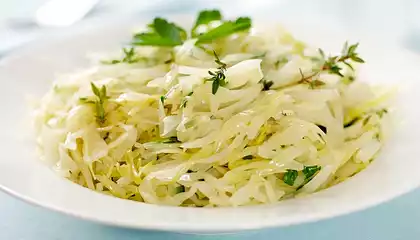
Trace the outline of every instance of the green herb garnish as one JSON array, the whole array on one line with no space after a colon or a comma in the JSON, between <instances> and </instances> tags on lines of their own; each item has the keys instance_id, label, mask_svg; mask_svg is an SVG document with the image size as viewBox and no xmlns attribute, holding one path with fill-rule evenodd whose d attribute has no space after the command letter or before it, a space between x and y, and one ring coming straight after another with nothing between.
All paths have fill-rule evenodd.
<instances>
[{"instance_id":1,"label":"green herb garnish","mask_svg":"<svg viewBox=\"0 0 420 240\"><path fill-rule=\"evenodd\" d=\"M224 22L219 26L210 30L209 31L198 36L196 44L209 43L219 38L222 38L230 35L234 33L245 31L251 28L252 23L250 18L248 17L240 17L233 21L226 21Z\"/></svg>"},{"instance_id":2,"label":"green herb garnish","mask_svg":"<svg viewBox=\"0 0 420 240\"><path fill-rule=\"evenodd\" d=\"M316 58L312 60L322 62L321 67L308 76L304 76L300 68L301 79L298 83L309 83L311 88L313 88L324 85L326 84L318 79L317 78L321 72L327 72L343 77L345 76L341 73L342 69L339 65L340 63L344 64L350 68L350 69L354 70L353 66L351 65L351 61L359 63L364 63L364 60L357 55L359 54L355 52L358 46L358 43L348 46L348 42L345 42L341 55L327 57L322 49L319 49L319 53L322 58Z\"/></svg>"},{"instance_id":3,"label":"green herb garnish","mask_svg":"<svg viewBox=\"0 0 420 240\"><path fill-rule=\"evenodd\" d=\"M134 63L139 61L140 60L135 57L135 51L133 47L129 48L123 48L123 52L125 56L124 57L122 60L122 62L129 63Z\"/></svg>"},{"instance_id":4,"label":"green herb garnish","mask_svg":"<svg viewBox=\"0 0 420 240\"><path fill-rule=\"evenodd\" d=\"M342 63L349 67L350 69L354 70L353 66L351 65L349 61L351 60L358 63L364 63L364 60L360 58L356 52L357 46L358 48L358 43L348 46L348 42L345 42L341 55L341 56L328 57L325 61L323 66L322 69L323 71L327 71L333 74L339 75L340 77L344 77L344 76L341 72L342 68L337 65L338 63ZM325 56L323 53L324 57L325 59Z\"/></svg>"},{"instance_id":5,"label":"green herb garnish","mask_svg":"<svg viewBox=\"0 0 420 240\"><path fill-rule=\"evenodd\" d=\"M94 94L97 98L94 102L93 100L92 103L94 103L96 108L96 117L97 121L99 124L103 124L104 123L106 119L105 118L106 116L105 109L104 105L106 101L109 97L107 95L107 91L105 85L104 85L99 89L95 84L91 82L91 89ZM82 98L79 100L85 99L86 102L87 100L87 98Z\"/></svg>"},{"instance_id":6,"label":"green herb garnish","mask_svg":"<svg viewBox=\"0 0 420 240\"><path fill-rule=\"evenodd\" d=\"M302 171L305 176L306 179L309 180L322 168L319 166L315 165L313 166L304 166L304 169Z\"/></svg>"},{"instance_id":7,"label":"green herb garnish","mask_svg":"<svg viewBox=\"0 0 420 240\"><path fill-rule=\"evenodd\" d=\"M149 31L147 32L135 34L133 38L132 44L137 45L162 46L171 47L181 45L187 36L185 30L178 26L173 23L171 23L164 19L160 18L155 18L152 23L148 25Z\"/></svg>"},{"instance_id":8,"label":"green herb garnish","mask_svg":"<svg viewBox=\"0 0 420 240\"><path fill-rule=\"evenodd\" d=\"M197 18L194 26L191 31L191 36L194 37L198 36L200 34L196 33L197 28L201 25L206 25L213 21L218 21L222 20L222 16L219 10L205 10L200 12Z\"/></svg>"},{"instance_id":9,"label":"green herb garnish","mask_svg":"<svg viewBox=\"0 0 420 240\"><path fill-rule=\"evenodd\" d=\"M142 59L140 58L138 58L135 53L135 49L132 47L130 48L123 48L124 57L120 60L117 59L109 61L104 61L101 63L107 64L111 64L126 63L130 64L138 62Z\"/></svg>"},{"instance_id":10,"label":"green herb garnish","mask_svg":"<svg viewBox=\"0 0 420 240\"><path fill-rule=\"evenodd\" d=\"M288 185L293 186L293 185L295 181L298 176L298 172L299 171L295 170L288 169L286 173L285 173L283 177L283 181Z\"/></svg>"},{"instance_id":11,"label":"green herb garnish","mask_svg":"<svg viewBox=\"0 0 420 240\"><path fill-rule=\"evenodd\" d=\"M242 159L246 160L250 160L254 158L253 157L252 155L246 155L248 156L244 156Z\"/></svg>"},{"instance_id":12,"label":"green herb garnish","mask_svg":"<svg viewBox=\"0 0 420 240\"><path fill-rule=\"evenodd\" d=\"M160 96L160 100L163 105L166 99L166 96Z\"/></svg>"},{"instance_id":13,"label":"green herb garnish","mask_svg":"<svg viewBox=\"0 0 420 240\"><path fill-rule=\"evenodd\" d=\"M214 50L213 52L216 59L215 61L219 66L217 71L215 72L209 71L208 73L212 76L206 80L208 81L212 81L212 93L213 95L216 94L217 90L218 90L219 86L224 86L227 84L225 80L226 78L225 73L227 65L226 63L221 62L218 56Z\"/></svg>"},{"instance_id":14,"label":"green herb garnish","mask_svg":"<svg viewBox=\"0 0 420 240\"><path fill-rule=\"evenodd\" d=\"M251 28L251 19L247 17L240 17L233 21L224 21L221 13L217 10L204 10L199 13L195 23L191 31L191 38L197 38L196 45L206 43L210 43L214 40L228 36L235 33L245 31ZM165 47L172 47L183 44L183 43L188 37L185 30L177 25L162 18L155 18L148 26L148 31L135 34L132 40L132 45L160 46ZM197 30L201 25L208 25L214 21L221 21L220 25L207 31L202 33L198 33ZM120 60L116 60L110 63L118 63Z\"/></svg>"},{"instance_id":15,"label":"green herb garnish","mask_svg":"<svg viewBox=\"0 0 420 240\"><path fill-rule=\"evenodd\" d=\"M304 166L304 170L303 168L302 172L305 176L305 180L304 181L301 185L296 188L296 191L300 190L303 186L307 184L321 169L321 166L315 165L311 166Z\"/></svg>"},{"instance_id":16,"label":"green herb garnish","mask_svg":"<svg viewBox=\"0 0 420 240\"><path fill-rule=\"evenodd\" d=\"M299 71L301 76L301 81L300 79L299 83L308 83L311 89L315 89L317 87L325 85L325 83L324 82L317 79L314 79L312 78L316 76L312 74L309 76L307 76L305 77L301 69L299 67ZM318 75L319 73L315 74Z\"/></svg>"}]
</instances>

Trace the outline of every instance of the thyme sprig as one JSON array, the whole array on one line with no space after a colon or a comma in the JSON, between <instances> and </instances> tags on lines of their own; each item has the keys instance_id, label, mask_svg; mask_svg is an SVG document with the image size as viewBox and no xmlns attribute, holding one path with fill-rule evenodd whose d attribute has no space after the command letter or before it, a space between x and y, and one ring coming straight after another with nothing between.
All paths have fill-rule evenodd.
<instances>
[{"instance_id":1,"label":"thyme sprig","mask_svg":"<svg viewBox=\"0 0 420 240\"><path fill-rule=\"evenodd\" d=\"M132 46L131 48L123 48L124 57L123 58L121 61L121 62L132 63L138 62L140 60L136 57L135 50Z\"/></svg>"},{"instance_id":2,"label":"thyme sprig","mask_svg":"<svg viewBox=\"0 0 420 240\"><path fill-rule=\"evenodd\" d=\"M352 62L362 63L366 62L362 58L361 59L356 51L359 44L357 43L349 46L347 41L345 42L341 54L336 56L329 56L327 57L322 49L318 49L321 58L317 58L313 60L322 61L321 67L309 75L305 77L301 69L299 69L301 75L301 79L298 83L308 83L312 89L313 88L324 85L326 84L317 78L322 72L326 72L337 75L344 78L340 64L344 64L352 70L355 68L352 66Z\"/></svg>"},{"instance_id":3,"label":"thyme sprig","mask_svg":"<svg viewBox=\"0 0 420 240\"><path fill-rule=\"evenodd\" d=\"M124 55L122 59L115 59L108 61L102 61L103 64L113 64L126 63L130 64L139 62L140 60L144 59L137 56L134 48L132 47L128 48L122 48L123 53Z\"/></svg>"},{"instance_id":4,"label":"thyme sprig","mask_svg":"<svg viewBox=\"0 0 420 240\"><path fill-rule=\"evenodd\" d=\"M215 58L215 63L219 65L218 70L214 72L212 71L208 71L211 77L206 80L208 81L212 81L212 93L214 96L218 90L220 86L224 86L227 84L226 80L225 71L226 73L227 64L221 61L215 51L213 51Z\"/></svg>"},{"instance_id":5,"label":"thyme sprig","mask_svg":"<svg viewBox=\"0 0 420 240\"><path fill-rule=\"evenodd\" d=\"M96 117L97 123L101 125L105 123L106 119L105 103L109 98L107 95L107 90L105 85L104 85L100 88L98 88L95 84L91 82L91 89L94 94L96 97L95 101L90 99L86 97L83 97L79 99L79 100L85 103L88 103L95 104L96 113Z\"/></svg>"},{"instance_id":6,"label":"thyme sprig","mask_svg":"<svg viewBox=\"0 0 420 240\"><path fill-rule=\"evenodd\" d=\"M93 83L91 83L92 92L94 93L97 98L97 99L95 102L96 110L97 114L96 116L98 123L103 124L105 121L106 114L104 105L106 101L109 97L107 96L107 92L106 87L104 84L100 89Z\"/></svg>"}]
</instances>

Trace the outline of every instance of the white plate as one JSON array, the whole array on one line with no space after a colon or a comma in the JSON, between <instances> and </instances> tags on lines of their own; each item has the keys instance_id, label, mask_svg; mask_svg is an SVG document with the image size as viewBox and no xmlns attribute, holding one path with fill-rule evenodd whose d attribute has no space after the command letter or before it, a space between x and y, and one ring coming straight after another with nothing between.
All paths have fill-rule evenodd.
<instances>
[{"instance_id":1,"label":"white plate","mask_svg":"<svg viewBox=\"0 0 420 240\"><path fill-rule=\"evenodd\" d=\"M55 173L39 162L35 152L34 140L30 133L28 110L25 96L29 94L42 95L50 85L55 73L73 70L87 64L85 57L86 52L91 52L117 49L124 42L130 38L130 30L134 24L146 23L138 20L107 24L101 27L95 26L70 31L65 35L31 45L0 63L0 92L1 116L0 121L1 130L0 145L0 185L3 190L27 201L57 211L82 218L107 224L135 228L197 233L231 232L236 231L289 225L329 218L367 208L388 200L414 189L420 182L420 162L417 158L420 154L420 147L417 140L420 135L420 111L418 90L420 86L418 69L420 61L417 57L394 46L381 47L378 43L361 40L361 55L368 62L361 70L361 76L363 80L386 84L398 85L399 93L395 105L396 110L394 114L399 120L392 139L378 158L367 169L346 182L307 197L289 200L273 205L233 208L206 209L159 206L124 200L100 194L79 186L59 177ZM289 26L299 36L324 48L333 48L339 51L344 39L335 32L329 33L310 26ZM180 17L171 17L174 21Z\"/></svg>"}]
</instances>

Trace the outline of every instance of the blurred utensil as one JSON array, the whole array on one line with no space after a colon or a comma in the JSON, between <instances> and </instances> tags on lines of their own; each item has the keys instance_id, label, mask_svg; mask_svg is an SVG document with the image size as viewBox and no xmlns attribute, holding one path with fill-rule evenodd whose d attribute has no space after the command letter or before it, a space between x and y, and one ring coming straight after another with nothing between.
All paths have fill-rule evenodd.
<instances>
[{"instance_id":1,"label":"blurred utensil","mask_svg":"<svg viewBox=\"0 0 420 240\"><path fill-rule=\"evenodd\" d=\"M75 23L85 17L99 2L99 0L50 0L37 9L34 20L38 25L43 26L49 26L60 27L69 26Z\"/></svg>"},{"instance_id":2,"label":"blurred utensil","mask_svg":"<svg viewBox=\"0 0 420 240\"><path fill-rule=\"evenodd\" d=\"M4 56L6 53L15 48L34 39L39 33L46 32L36 27L64 27L72 25L85 17L101 0L49 0L38 8L32 18L27 18L11 19L5 22L4 27L0 33L0 38L4 37L0 49L0 58Z\"/></svg>"},{"instance_id":3,"label":"blurred utensil","mask_svg":"<svg viewBox=\"0 0 420 240\"><path fill-rule=\"evenodd\" d=\"M64 27L72 25L78 21L84 18L101 0L49 0L37 8L33 17L25 19L11 19L6 22L7 27L15 30L32 28L37 27Z\"/></svg>"}]
</instances>

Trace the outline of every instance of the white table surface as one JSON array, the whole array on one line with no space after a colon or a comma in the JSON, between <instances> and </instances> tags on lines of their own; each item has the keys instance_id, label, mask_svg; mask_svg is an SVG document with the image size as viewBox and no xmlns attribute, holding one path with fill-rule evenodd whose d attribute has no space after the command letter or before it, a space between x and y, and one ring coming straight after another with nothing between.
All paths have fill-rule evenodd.
<instances>
[{"instance_id":1,"label":"white table surface","mask_svg":"<svg viewBox=\"0 0 420 240\"><path fill-rule=\"evenodd\" d=\"M381 240L420 239L420 189L385 204L360 212L324 221L297 226L220 236L196 236L177 234L139 231L109 227L77 219L30 205L0 192L0 240L91 240L98 239L102 240L161 239L287 239L298 240L302 239L321 240L335 239L344 240ZM254 16L260 14L276 14L280 19L292 19L319 23L320 27L338 28L356 34L371 35L378 39L402 45L413 50L420 51L420 2L416 0L308 0L286 0L276 1L262 0L234 1L176 0L159 0L147 1L125 0L107 0L101 4L87 21L93 21L104 17L117 16L123 12L127 14L135 14L162 15L174 12L195 12L200 9L215 7L223 9L228 15L250 14ZM29 41L54 31L65 31L65 29L9 29L4 21L11 18L23 18L29 16L35 7L44 0L0 0L0 53L18 47L21 43Z\"/></svg>"}]
</instances>

